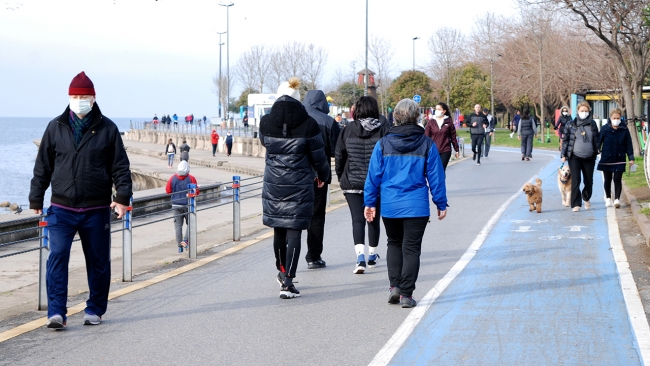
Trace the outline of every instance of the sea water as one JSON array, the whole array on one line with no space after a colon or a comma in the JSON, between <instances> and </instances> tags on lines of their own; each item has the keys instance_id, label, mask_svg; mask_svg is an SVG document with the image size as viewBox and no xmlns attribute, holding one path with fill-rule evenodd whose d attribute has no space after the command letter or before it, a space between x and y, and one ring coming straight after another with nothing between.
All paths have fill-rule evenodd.
<instances>
[{"instance_id":1,"label":"sea water","mask_svg":"<svg viewBox=\"0 0 650 366\"><path fill-rule=\"evenodd\" d=\"M8 201L19 204L24 211L30 207L28 198L37 149L34 140L40 140L51 118L28 118L0 117L0 202ZM111 118L122 132L128 131L130 127L130 121L141 121L145 118ZM44 207L49 207L50 191L49 188L45 195ZM12 213L12 211L0 208L0 214Z\"/></svg>"}]
</instances>

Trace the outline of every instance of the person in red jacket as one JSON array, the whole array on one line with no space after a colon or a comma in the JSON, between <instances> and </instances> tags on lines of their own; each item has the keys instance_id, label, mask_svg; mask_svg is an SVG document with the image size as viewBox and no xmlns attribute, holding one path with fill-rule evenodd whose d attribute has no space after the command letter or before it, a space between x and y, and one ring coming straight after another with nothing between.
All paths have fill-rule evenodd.
<instances>
[{"instance_id":1,"label":"person in red jacket","mask_svg":"<svg viewBox=\"0 0 650 366\"><path fill-rule=\"evenodd\" d=\"M213 157L214 157L216 153L218 142L218 141L220 137L216 131L217 130L213 129L211 134L211 138Z\"/></svg>"},{"instance_id":2,"label":"person in red jacket","mask_svg":"<svg viewBox=\"0 0 650 366\"><path fill-rule=\"evenodd\" d=\"M443 165L443 169L445 171L451 156L451 149L452 145L456 153L456 158L459 158L459 147L456 134L456 130L448 107L445 103L441 102L436 105L434 115L430 120L425 129L425 135L431 138L437 146Z\"/></svg>"},{"instance_id":3,"label":"person in red jacket","mask_svg":"<svg viewBox=\"0 0 650 366\"><path fill-rule=\"evenodd\" d=\"M174 224L176 237L176 241L178 245L178 254L183 253L183 249L189 246L187 229L184 237L182 233L183 220L188 226L188 203L187 194L189 191L189 183L197 184L195 194L198 195L200 193L195 177L189 174L190 169L187 161L181 161L178 166L178 171L168 181L166 187L166 193L171 194L172 208L174 216Z\"/></svg>"}]
</instances>

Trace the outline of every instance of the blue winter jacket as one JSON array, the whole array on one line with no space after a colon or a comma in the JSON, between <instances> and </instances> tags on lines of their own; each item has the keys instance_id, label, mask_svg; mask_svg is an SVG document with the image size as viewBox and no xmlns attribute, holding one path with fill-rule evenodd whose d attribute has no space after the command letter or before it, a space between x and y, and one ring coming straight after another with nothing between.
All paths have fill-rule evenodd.
<instances>
[{"instance_id":1,"label":"blue winter jacket","mask_svg":"<svg viewBox=\"0 0 650 366\"><path fill-rule=\"evenodd\" d=\"M437 147L433 141L424 135L424 129L416 125L393 126L387 135L377 142L373 151L364 188L364 201L366 207L376 207L378 196L381 196L381 216L389 218L430 217L430 211L427 192L431 191L432 201L440 211L446 210L447 206L445 175Z\"/></svg>"}]
</instances>

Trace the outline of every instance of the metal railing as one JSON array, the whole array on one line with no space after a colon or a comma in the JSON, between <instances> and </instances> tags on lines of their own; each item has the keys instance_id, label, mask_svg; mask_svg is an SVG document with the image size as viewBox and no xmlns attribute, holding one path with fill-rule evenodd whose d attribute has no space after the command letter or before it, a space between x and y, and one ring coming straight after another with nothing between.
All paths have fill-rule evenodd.
<instances>
[{"instance_id":1,"label":"metal railing","mask_svg":"<svg viewBox=\"0 0 650 366\"><path fill-rule=\"evenodd\" d=\"M230 186L230 192L226 190L211 193L214 197L202 200L197 208L196 190L200 188L193 184L189 184L189 189L174 193L179 194L185 193L187 198L187 213L175 214L173 207L184 206L172 202L172 195L167 195L168 202L158 203L134 208L132 198L124 216L111 222L112 227L119 225L122 227L111 230L111 234L122 232L122 282L133 282L132 258L133 254L133 230L138 228L178 217L187 217L189 236L189 259L197 259L198 238L197 231L198 221L197 212L232 204L233 214L233 241L239 241L241 237L241 201L261 196L263 181L263 175L242 179L238 176L234 176ZM7 241L0 244L0 259L39 250L38 310L47 310L46 273L46 266L50 248L47 215L41 215L38 222L38 226L18 229L0 233L0 237L8 235L28 235L32 230L34 236L27 238ZM20 244L26 243L38 241L38 246L19 249L8 253L3 253L4 249ZM4 223L5 226L13 223L22 224L28 221L24 219ZM166 215L161 218L150 219L155 215Z\"/></svg>"},{"instance_id":2,"label":"metal railing","mask_svg":"<svg viewBox=\"0 0 650 366\"><path fill-rule=\"evenodd\" d=\"M184 121L177 124L172 123L170 124L154 123L150 121L140 122L130 122L130 130L138 130L179 133L191 135L210 135L212 129L216 130L221 138L225 138L226 133L229 132L234 136L243 137L255 137L259 129L255 126L244 127L241 121L236 120L232 123L226 123L225 126L221 124L211 124L210 121L203 123L186 124Z\"/></svg>"}]
</instances>

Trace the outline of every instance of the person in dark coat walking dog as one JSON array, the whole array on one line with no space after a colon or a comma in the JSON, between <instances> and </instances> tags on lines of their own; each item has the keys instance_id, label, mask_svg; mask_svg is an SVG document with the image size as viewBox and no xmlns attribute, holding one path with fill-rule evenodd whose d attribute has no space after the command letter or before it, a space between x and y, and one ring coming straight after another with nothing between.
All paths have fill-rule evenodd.
<instances>
[{"instance_id":1,"label":"person in dark coat walking dog","mask_svg":"<svg viewBox=\"0 0 650 366\"><path fill-rule=\"evenodd\" d=\"M626 156L631 167L634 163L634 159L632 141L627 125L621 122L622 111L617 108L611 111L608 123L601 128L598 144L601 156L597 169L603 171L604 179L604 187L607 207L615 206L616 208L620 208L620 197L622 189L622 176L626 169ZM612 179L614 181L615 193L613 202L612 203L611 188Z\"/></svg>"},{"instance_id":2,"label":"person in dark coat walking dog","mask_svg":"<svg viewBox=\"0 0 650 366\"><path fill-rule=\"evenodd\" d=\"M278 273L277 279L281 286L280 298L285 299L299 297L300 293L293 284L300 255L301 231L309 228L312 220L314 201L314 180L320 189L330 178L330 170L319 125L308 113L300 102L299 86L300 82L297 78L292 78L287 82L283 82L276 93L280 96L273 105L270 113L262 117L260 124L260 141L266 149L264 179L262 195L264 225L274 228L274 251ZM312 170L316 170L316 179Z\"/></svg>"}]
</instances>

